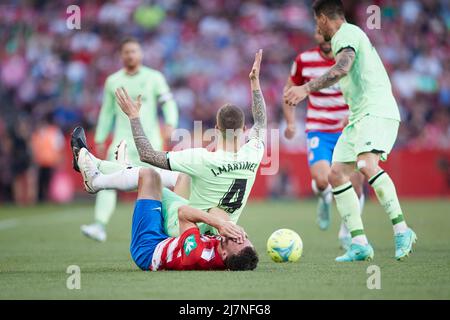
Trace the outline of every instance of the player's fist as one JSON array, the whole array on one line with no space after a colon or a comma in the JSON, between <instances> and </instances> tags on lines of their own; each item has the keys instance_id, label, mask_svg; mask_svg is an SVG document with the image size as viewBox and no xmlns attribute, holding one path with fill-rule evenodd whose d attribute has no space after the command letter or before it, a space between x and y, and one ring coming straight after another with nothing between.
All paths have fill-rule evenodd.
<instances>
[{"instance_id":1,"label":"player's fist","mask_svg":"<svg viewBox=\"0 0 450 320\"><path fill-rule=\"evenodd\" d=\"M297 129L295 124L288 124L284 132L285 137L290 140L291 139L296 136Z\"/></svg>"},{"instance_id":2,"label":"player's fist","mask_svg":"<svg viewBox=\"0 0 450 320\"><path fill-rule=\"evenodd\" d=\"M133 101L129 96L125 88L121 87L116 90L115 93L116 98L119 105L122 110L130 119L139 117L139 111L142 103L142 99L141 95L138 96L136 101Z\"/></svg>"},{"instance_id":3,"label":"player's fist","mask_svg":"<svg viewBox=\"0 0 450 320\"><path fill-rule=\"evenodd\" d=\"M252 81L259 80L260 67L262 58L262 54L263 50L261 49L259 49L257 53L255 55L255 59L253 64L252 69L249 75L250 80Z\"/></svg>"}]
</instances>

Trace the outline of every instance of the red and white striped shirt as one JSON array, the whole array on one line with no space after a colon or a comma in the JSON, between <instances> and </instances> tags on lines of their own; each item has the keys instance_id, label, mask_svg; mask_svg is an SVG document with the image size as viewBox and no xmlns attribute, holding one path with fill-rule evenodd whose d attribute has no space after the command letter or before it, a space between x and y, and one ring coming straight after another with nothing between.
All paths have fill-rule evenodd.
<instances>
[{"instance_id":1,"label":"red and white striped shirt","mask_svg":"<svg viewBox=\"0 0 450 320\"><path fill-rule=\"evenodd\" d=\"M153 254L150 270L154 271L161 270L223 270L225 267L223 260L218 251L218 247L221 241L220 236L213 236L201 235L198 227L192 227L176 238L170 237L158 244Z\"/></svg>"},{"instance_id":2,"label":"red and white striped shirt","mask_svg":"<svg viewBox=\"0 0 450 320\"><path fill-rule=\"evenodd\" d=\"M325 132L330 132L334 133L342 131L345 118L349 117L349 109L337 83L329 88L323 89L317 92L311 92L308 99L306 125L306 132L314 131ZM335 59L328 59L322 56L319 46L317 48L300 53L296 58L292 66L291 73L291 80L296 85L302 85L312 80L319 77L328 71L335 63Z\"/></svg>"}]
</instances>

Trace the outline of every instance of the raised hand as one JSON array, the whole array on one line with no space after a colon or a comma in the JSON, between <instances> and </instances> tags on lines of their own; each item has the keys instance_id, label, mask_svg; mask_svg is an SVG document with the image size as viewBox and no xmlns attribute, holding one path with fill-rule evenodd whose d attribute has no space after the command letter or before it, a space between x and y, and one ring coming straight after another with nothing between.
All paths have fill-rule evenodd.
<instances>
[{"instance_id":1,"label":"raised hand","mask_svg":"<svg viewBox=\"0 0 450 320\"><path fill-rule=\"evenodd\" d=\"M262 57L263 50L261 49L259 49L257 53L255 55L255 59L253 64L252 69L249 75L250 80L252 81L259 80L260 68Z\"/></svg>"},{"instance_id":2,"label":"raised hand","mask_svg":"<svg viewBox=\"0 0 450 320\"><path fill-rule=\"evenodd\" d=\"M139 116L139 111L142 104L142 97L140 94L137 98L137 101L133 101L129 96L125 88L121 87L115 91L115 95L118 103L123 112L131 119L140 117Z\"/></svg>"}]
</instances>

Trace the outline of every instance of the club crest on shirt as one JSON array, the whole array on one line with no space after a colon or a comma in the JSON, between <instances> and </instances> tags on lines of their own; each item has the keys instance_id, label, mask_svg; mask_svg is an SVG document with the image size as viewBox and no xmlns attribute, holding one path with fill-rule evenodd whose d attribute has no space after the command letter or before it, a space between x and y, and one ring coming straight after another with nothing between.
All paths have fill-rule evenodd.
<instances>
[{"instance_id":1,"label":"club crest on shirt","mask_svg":"<svg viewBox=\"0 0 450 320\"><path fill-rule=\"evenodd\" d=\"M184 250L187 257L197 246L197 244L195 240L195 236L193 235L191 235L187 237L184 243Z\"/></svg>"}]
</instances>

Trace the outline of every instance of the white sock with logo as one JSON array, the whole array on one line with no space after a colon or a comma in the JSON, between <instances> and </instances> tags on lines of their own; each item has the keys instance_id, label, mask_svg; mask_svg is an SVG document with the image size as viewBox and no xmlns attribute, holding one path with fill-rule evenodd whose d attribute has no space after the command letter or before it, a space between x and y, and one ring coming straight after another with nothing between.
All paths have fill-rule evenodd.
<instances>
[{"instance_id":1,"label":"white sock with logo","mask_svg":"<svg viewBox=\"0 0 450 320\"><path fill-rule=\"evenodd\" d=\"M136 190L138 186L139 174L140 167L131 167L109 174L99 174L92 182L94 188L102 190L107 189L111 189L123 191L132 191Z\"/></svg>"},{"instance_id":2,"label":"white sock with logo","mask_svg":"<svg viewBox=\"0 0 450 320\"><path fill-rule=\"evenodd\" d=\"M137 189L138 185L139 175L139 171L141 167L128 167L110 174L99 174L93 181L93 187L97 189L113 189L123 191L132 191ZM160 174L163 187L174 187L179 176L179 172L172 171L158 168L153 169Z\"/></svg>"}]
</instances>

